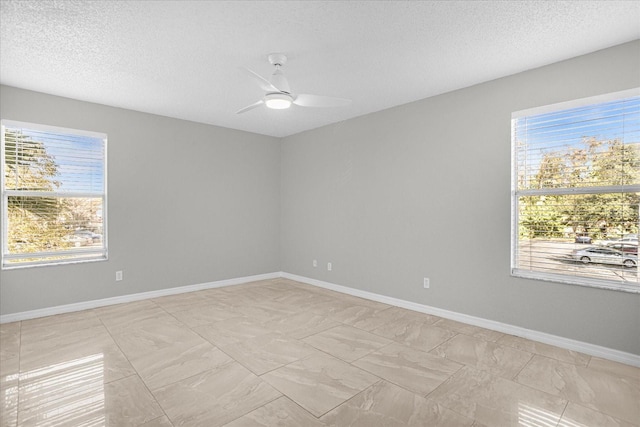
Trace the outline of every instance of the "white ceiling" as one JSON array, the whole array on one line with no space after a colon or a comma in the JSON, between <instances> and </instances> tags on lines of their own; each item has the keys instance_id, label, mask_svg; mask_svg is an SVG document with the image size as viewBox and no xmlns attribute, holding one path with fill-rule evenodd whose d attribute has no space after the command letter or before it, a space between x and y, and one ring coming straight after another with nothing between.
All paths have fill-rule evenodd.
<instances>
[{"instance_id":1,"label":"white ceiling","mask_svg":"<svg viewBox=\"0 0 640 427\"><path fill-rule=\"evenodd\" d=\"M534 68L640 38L640 1L624 1L240 1L1 1L0 12L0 83L61 96L273 136L285 136ZM295 107L285 110L269 110L262 107L237 116L237 110L260 99L263 92L240 67L248 67L268 78L273 70L266 57L271 52L284 52L290 59L283 69L294 92L350 98L354 102L346 107L323 109Z\"/></svg>"}]
</instances>

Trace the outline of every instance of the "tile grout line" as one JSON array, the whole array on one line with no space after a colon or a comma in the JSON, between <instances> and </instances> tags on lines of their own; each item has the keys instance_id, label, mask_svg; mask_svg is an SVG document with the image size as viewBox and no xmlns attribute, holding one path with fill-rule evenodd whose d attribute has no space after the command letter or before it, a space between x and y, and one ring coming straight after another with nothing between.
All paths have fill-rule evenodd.
<instances>
[{"instance_id":1,"label":"tile grout line","mask_svg":"<svg viewBox=\"0 0 640 427\"><path fill-rule=\"evenodd\" d=\"M125 358L140 380L153 399L169 422L173 425L175 424L173 422L166 412L163 406L159 402L155 394L151 391L140 373L135 367L129 358L129 357L122 349L109 329L106 325L101 317L94 311L94 313L109 335L114 344ZM159 306L155 302L151 301L154 305ZM128 376L124 378L128 378L133 375ZM153 421L154 420L150 420L146 422ZM162 416L156 417L161 418Z\"/></svg>"},{"instance_id":2,"label":"tile grout line","mask_svg":"<svg viewBox=\"0 0 640 427\"><path fill-rule=\"evenodd\" d=\"M454 331L451 332L454 332L454 335L450 337L441 343L437 345L428 351L428 354L437 355L430 353L433 351L449 342L461 334ZM450 359L445 356L447 355L443 356L440 356L448 360L456 362L455 360ZM459 362L457 362L457 363L461 363Z\"/></svg>"},{"instance_id":3,"label":"tile grout line","mask_svg":"<svg viewBox=\"0 0 640 427\"><path fill-rule=\"evenodd\" d=\"M534 356L552 361L552 362L571 366L572 368L577 370L584 369L593 372L597 374L604 375L618 379L624 381L624 379L614 374L604 372L562 361L560 361L548 356L538 354L534 354ZM567 401L567 407L569 402L573 403L580 406L587 406L582 402L577 402L572 400L568 397L564 397L561 395L554 395L550 393L530 385L517 382L514 378L513 382L520 385L528 388L532 390L550 395L566 401ZM600 409L596 409L590 408L596 412L609 416L616 418L618 418L617 414L612 414L605 412ZM535 358L533 356L527 365Z\"/></svg>"},{"instance_id":4,"label":"tile grout line","mask_svg":"<svg viewBox=\"0 0 640 427\"><path fill-rule=\"evenodd\" d=\"M306 413L318 420L319 420L319 417L317 417L306 409L296 402L291 398L288 396L283 394L282 398L283 397L291 402Z\"/></svg>"},{"instance_id":5,"label":"tile grout line","mask_svg":"<svg viewBox=\"0 0 640 427\"><path fill-rule=\"evenodd\" d=\"M19 335L18 356L18 371L17 386L16 396L17 396L15 421L17 427L19 418L20 411L20 407L21 387L20 389L22 374L21 362L22 358L22 333L23 321L20 321L18 331Z\"/></svg>"},{"instance_id":6,"label":"tile grout line","mask_svg":"<svg viewBox=\"0 0 640 427\"><path fill-rule=\"evenodd\" d=\"M542 393L546 395L554 397L567 402L565 405L565 410L571 400L560 395L557 396L543 390L541 390L530 385L522 383L516 380L517 376L512 380L506 379L504 380L510 381L515 384L521 387L525 387L527 389L535 391L537 393ZM535 354L533 356L521 370L518 375L519 376L522 371L531 363L536 356L558 362L554 359L543 355ZM564 363L563 361L559 363ZM601 412L600 410L596 412Z\"/></svg>"},{"instance_id":7,"label":"tile grout line","mask_svg":"<svg viewBox=\"0 0 640 427\"><path fill-rule=\"evenodd\" d=\"M207 339L190 326L183 322L159 304L155 303L162 309L182 324L190 331L200 337L206 342L219 351L224 354L234 363L236 363L258 378L262 382L273 388L281 395L273 399L256 408L254 408L224 424L227 424L240 418L269 404L282 397L287 397L286 395L272 385L267 382L254 372L247 366L226 352L223 348ZM172 383L164 385L161 389L167 386L202 374L203 373L197 373L192 376L178 380ZM217 322L211 322L203 325L196 326L198 327L206 326L210 324L219 323ZM241 317L249 319L251 318L241 313L239 313ZM155 400L155 394L149 390L153 395ZM163 411L164 413L164 408L160 405L159 405ZM228 306L231 308L236 308L232 306ZM171 421L168 415L167 418Z\"/></svg>"},{"instance_id":8,"label":"tile grout line","mask_svg":"<svg viewBox=\"0 0 640 427\"><path fill-rule=\"evenodd\" d=\"M503 338L501 338L495 343L497 344L520 351L533 354L543 356L564 363L566 363L581 367L588 367L592 360L593 356L583 353L577 351L569 350L560 347L554 346L549 344L541 343L531 340L513 335L505 334L504 337L513 337L532 342L542 344L546 346L559 349L570 353L574 353L581 354L587 357L588 359L585 365L580 364L574 361L561 360L560 358L552 357L541 353L536 351L531 351L527 349L523 349L515 345L508 344L501 342L497 342ZM610 361L613 363L617 363L619 362Z\"/></svg>"},{"instance_id":9,"label":"tile grout line","mask_svg":"<svg viewBox=\"0 0 640 427\"><path fill-rule=\"evenodd\" d=\"M468 365L462 365L457 371L444 381L437 387L425 396L423 398L433 401L437 405L441 405L445 408L455 413L468 419L470 419L468 416L448 406L443 403L438 402L434 399L430 397L433 393L435 393L437 389L452 381L454 376L462 369ZM472 427L474 426L477 419L473 418L473 422Z\"/></svg>"},{"instance_id":10,"label":"tile grout line","mask_svg":"<svg viewBox=\"0 0 640 427\"><path fill-rule=\"evenodd\" d=\"M319 416L315 417L319 420L330 412L343 405L354 399L366 391L380 383L385 381L384 379L380 378L376 382L372 384L355 394L351 397L337 405L324 412L324 413Z\"/></svg>"},{"instance_id":11,"label":"tile grout line","mask_svg":"<svg viewBox=\"0 0 640 427\"><path fill-rule=\"evenodd\" d=\"M318 416L313 415L287 395L265 381L262 377L276 370L301 361L313 356L312 354L295 360L276 368L270 370L260 375L255 373L236 359L227 353L220 347L213 343L197 332L194 328L206 327L218 322L212 322L197 326L191 327L176 317L173 312L169 311L151 299L152 303L163 312L175 320L180 326L196 335L227 356L232 361L242 366L262 381L277 390L280 395L265 403L255 408L248 411L234 419L238 419L266 406L283 397L290 401L307 413L319 420L319 419L340 406L345 404L381 382L387 382L420 397L427 399L442 387L454 381L454 377L459 374L462 369L466 367L485 373L494 378L510 382L518 387L531 390L565 402L563 408L558 418L556 425L561 422L571 400L547 392L525 384L520 383L516 380L523 371L531 365L536 356L578 369L583 368L588 371L596 372L596 373L621 379L627 378L626 375L619 375L607 371L591 368L593 357L589 356L586 366L561 360L535 352L531 352L498 342L500 339L494 341L481 337L477 337L473 335L443 328L455 334L428 350L424 350L392 338L390 342L378 348L370 350L365 354L351 361L347 361L318 348L317 348L303 340L326 332L339 326L351 327L360 331L371 334L389 341L389 338L358 327L332 317L333 314L339 313L339 311L331 314L313 312L314 315L320 316L325 321L335 322L338 324L319 331L316 331L302 338L297 338L285 333L282 335L297 342L306 344L311 347L317 352L326 356L344 363L355 369L361 370L378 379L378 380L349 398ZM510 348L530 354L529 358L511 378L496 375L479 367L458 362L443 356L443 358L460 365L451 375L424 396L408 389L393 382L380 377L376 374L353 364L374 353L395 344L405 347L412 350L433 356L438 356L430 352L446 344L456 337L461 335L467 336L482 341L491 342L498 346L505 348ZM106 325L102 318L95 312L94 308L86 312L91 312L95 315L115 346L132 368L134 373L109 383L132 377L134 375L141 379L145 389L149 392L160 409L168 421L173 425L165 410L159 403L155 395L140 375L137 369L133 365L116 340L112 332ZM20 412L20 398L19 394L21 379L21 374L20 363L22 358L23 342L23 322L20 320L18 330L19 337L18 348L18 401L16 405L16 423ZM282 302L279 298L285 297L284 293L280 293L279 289L274 288L270 291L260 292L260 297L274 304L274 310L277 310L277 305L285 304L291 304L291 302ZM285 320L288 318L305 312L304 310L290 314L284 314L273 318L269 318L269 323L273 320ZM244 301L244 292L229 292L230 295L237 297ZM464 417L471 420L467 415L458 412L444 405L442 406ZM393 308L393 306L389 306L376 312L371 316ZM245 302L259 304L259 299ZM162 418L162 414L152 420L146 421L149 422ZM128 322L124 324L127 329L133 322ZM438 321L427 324L430 326L435 326ZM202 374L202 372L191 376L189 378ZM607 415L607 413L597 410L597 412ZM375 330L382 328L384 324L374 329ZM336 291L329 291L332 295ZM271 333L277 332L274 328ZM473 419L474 423L480 421ZM248 337L244 342L250 340ZM203 372L212 371L208 369ZM183 381L178 379L176 382Z\"/></svg>"},{"instance_id":12,"label":"tile grout line","mask_svg":"<svg viewBox=\"0 0 640 427\"><path fill-rule=\"evenodd\" d=\"M564 414L566 411L570 402L568 399L567 402L564 407L561 414L559 415L557 425L556 423L556 427L560 427L560 423L562 422L564 415Z\"/></svg>"},{"instance_id":13,"label":"tile grout line","mask_svg":"<svg viewBox=\"0 0 640 427\"><path fill-rule=\"evenodd\" d=\"M316 351L323 355L339 361L346 364L355 369L361 370L379 379L373 384L360 391L350 398L329 409L319 416L314 415L299 404L292 398L267 381L263 380L279 392L286 398L318 420L329 412L349 401L372 386L384 380L377 375L370 372L342 359L310 344L305 342L305 344L310 346ZM309 355L268 371L258 376L262 379L262 376L295 363L299 362L314 356L314 354ZM338 321L339 325L309 335L301 340L296 338L290 337L304 343L303 340L312 336L317 335L344 324ZM331 320L325 314L323 318ZM365 356L361 356L357 360Z\"/></svg>"},{"instance_id":14,"label":"tile grout line","mask_svg":"<svg viewBox=\"0 0 640 427\"><path fill-rule=\"evenodd\" d=\"M535 357L536 353L530 353L531 355L527 361L527 362L523 364L523 366L519 369L517 373L510 378L512 381L516 382L516 379L519 375L530 363L533 359Z\"/></svg>"},{"instance_id":15,"label":"tile grout line","mask_svg":"<svg viewBox=\"0 0 640 427\"><path fill-rule=\"evenodd\" d=\"M416 395L425 398L443 384L445 383L459 371L467 365L454 361L450 361L459 365L460 365L458 369L440 384L437 386L430 392L425 395L424 396L414 391L409 389L405 386L398 384L392 380L381 377L375 373L368 370L368 369L352 364L364 358L377 351L392 345L397 344L402 345L412 350L418 351L426 354L430 354L429 353L413 348L394 341L357 359L350 363L353 367L363 370L368 373L377 377L382 381L385 381Z\"/></svg>"},{"instance_id":16,"label":"tile grout line","mask_svg":"<svg viewBox=\"0 0 640 427\"><path fill-rule=\"evenodd\" d=\"M286 395L282 394L279 390L277 391L281 393L281 395L257 407L252 409L229 421L222 425L221 427L223 427L229 424L254 412L255 411L259 410L281 398L286 397Z\"/></svg>"}]
</instances>

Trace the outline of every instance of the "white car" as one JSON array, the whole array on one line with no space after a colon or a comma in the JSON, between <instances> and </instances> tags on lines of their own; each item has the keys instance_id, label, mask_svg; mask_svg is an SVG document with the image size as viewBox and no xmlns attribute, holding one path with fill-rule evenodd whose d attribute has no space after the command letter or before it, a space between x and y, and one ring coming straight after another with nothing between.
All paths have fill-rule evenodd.
<instances>
[{"instance_id":1,"label":"white car","mask_svg":"<svg viewBox=\"0 0 640 427\"><path fill-rule=\"evenodd\" d=\"M625 253L615 249L603 247L592 246L585 249L577 249L572 252L572 257L576 260L583 262L584 264L593 263L620 265L630 268L637 266L638 256L630 253Z\"/></svg>"},{"instance_id":2,"label":"white car","mask_svg":"<svg viewBox=\"0 0 640 427\"><path fill-rule=\"evenodd\" d=\"M638 245L638 235L636 234L626 234L621 237L622 238L617 238L610 240L605 240L601 241L601 244L603 244L607 245L613 243L628 243ZM596 244L598 243L597 241Z\"/></svg>"},{"instance_id":3,"label":"white car","mask_svg":"<svg viewBox=\"0 0 640 427\"><path fill-rule=\"evenodd\" d=\"M90 244L91 243L95 242L99 242L103 239L101 234L97 234L88 230L75 230L74 235L87 238L91 240Z\"/></svg>"},{"instance_id":4,"label":"white car","mask_svg":"<svg viewBox=\"0 0 640 427\"><path fill-rule=\"evenodd\" d=\"M62 238L62 242L67 242L71 244L76 247L84 246L92 244L92 239L85 236L75 235L67 235Z\"/></svg>"},{"instance_id":5,"label":"white car","mask_svg":"<svg viewBox=\"0 0 640 427\"><path fill-rule=\"evenodd\" d=\"M625 243L635 243L637 246L639 241L637 235L628 235L619 240L620 242Z\"/></svg>"}]
</instances>

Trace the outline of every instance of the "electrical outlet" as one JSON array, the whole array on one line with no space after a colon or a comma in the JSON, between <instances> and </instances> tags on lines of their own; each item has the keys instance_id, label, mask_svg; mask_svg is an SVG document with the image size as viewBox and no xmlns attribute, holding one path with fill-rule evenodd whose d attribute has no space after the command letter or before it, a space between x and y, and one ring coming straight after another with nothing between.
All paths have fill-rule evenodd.
<instances>
[{"instance_id":1,"label":"electrical outlet","mask_svg":"<svg viewBox=\"0 0 640 427\"><path fill-rule=\"evenodd\" d=\"M330 262L328 263L327 264L327 269L328 271L332 271L332 263Z\"/></svg>"},{"instance_id":2,"label":"electrical outlet","mask_svg":"<svg viewBox=\"0 0 640 427\"><path fill-rule=\"evenodd\" d=\"M116 271L116 281L122 281L123 279L123 271Z\"/></svg>"},{"instance_id":3,"label":"electrical outlet","mask_svg":"<svg viewBox=\"0 0 640 427\"><path fill-rule=\"evenodd\" d=\"M313 262L313 267L317 267L318 263L317 264L317 260L314 259Z\"/></svg>"},{"instance_id":4,"label":"electrical outlet","mask_svg":"<svg viewBox=\"0 0 640 427\"><path fill-rule=\"evenodd\" d=\"M426 277L425 276L423 283L423 287L426 289L428 289L430 286L430 279Z\"/></svg>"}]
</instances>

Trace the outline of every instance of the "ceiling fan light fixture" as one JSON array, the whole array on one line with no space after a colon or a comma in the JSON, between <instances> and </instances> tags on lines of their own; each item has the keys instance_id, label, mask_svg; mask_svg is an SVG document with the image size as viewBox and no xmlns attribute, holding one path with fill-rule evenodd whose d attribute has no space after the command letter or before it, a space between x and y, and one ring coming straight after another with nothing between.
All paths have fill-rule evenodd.
<instances>
[{"instance_id":1,"label":"ceiling fan light fixture","mask_svg":"<svg viewBox=\"0 0 640 427\"><path fill-rule=\"evenodd\" d=\"M253 79L254 78L265 93L263 97L257 101L237 111L236 114L240 114L265 105L267 108L280 110L290 108L292 103L299 107L337 107L346 106L352 102L348 99L297 93L294 96L284 75L280 68L284 65L287 59L285 55L276 53L268 56L269 62L276 68L269 81L247 67L245 69Z\"/></svg>"},{"instance_id":2,"label":"ceiling fan light fixture","mask_svg":"<svg viewBox=\"0 0 640 427\"><path fill-rule=\"evenodd\" d=\"M265 104L268 108L273 109L286 109L290 107L292 103L292 99L289 95L282 93L271 93L266 95L265 96Z\"/></svg>"}]
</instances>

